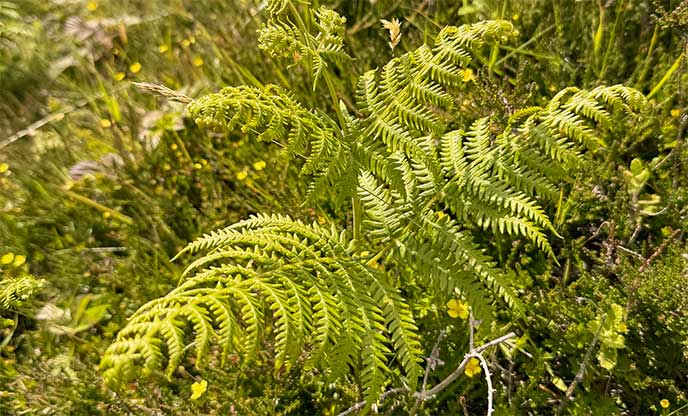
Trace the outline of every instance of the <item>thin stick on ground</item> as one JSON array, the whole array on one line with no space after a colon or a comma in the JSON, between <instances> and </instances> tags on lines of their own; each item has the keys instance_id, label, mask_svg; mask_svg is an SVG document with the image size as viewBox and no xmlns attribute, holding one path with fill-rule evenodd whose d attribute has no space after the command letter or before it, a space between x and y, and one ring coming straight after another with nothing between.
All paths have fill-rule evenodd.
<instances>
[{"instance_id":1,"label":"thin stick on ground","mask_svg":"<svg viewBox=\"0 0 688 416\"><path fill-rule=\"evenodd\" d=\"M589 346L576 374L574 379L568 387L557 411L557 415L559 415L567 403L571 398L577 386L583 379L587 365L592 355L592 352L598 342L601 332L606 320L607 316L605 313L602 318L591 343Z\"/></svg>"},{"instance_id":2,"label":"thin stick on ground","mask_svg":"<svg viewBox=\"0 0 688 416\"><path fill-rule=\"evenodd\" d=\"M426 366L422 383L421 392L426 391L427 387L427 382L430 371L434 370L437 364L444 364L439 358L439 345L445 335L445 331L441 330L439 335L429 357L426 358ZM415 415L421 403L421 399L417 398L413 408L409 413L411 416Z\"/></svg>"}]
</instances>

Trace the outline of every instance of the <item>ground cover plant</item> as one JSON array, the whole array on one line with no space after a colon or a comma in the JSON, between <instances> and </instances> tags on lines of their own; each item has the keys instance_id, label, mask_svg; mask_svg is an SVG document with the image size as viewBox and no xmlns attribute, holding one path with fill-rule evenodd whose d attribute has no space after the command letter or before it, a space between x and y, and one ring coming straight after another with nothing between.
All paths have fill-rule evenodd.
<instances>
[{"instance_id":1,"label":"ground cover plant","mask_svg":"<svg viewBox=\"0 0 688 416\"><path fill-rule=\"evenodd\" d=\"M106 2L0 2L0 196L0 408L3 414L562 414L677 415L688 410L688 351L686 211L687 46L688 8L685 1L361 1L204 1L198 2L128 2L116 7Z\"/></svg>"}]
</instances>

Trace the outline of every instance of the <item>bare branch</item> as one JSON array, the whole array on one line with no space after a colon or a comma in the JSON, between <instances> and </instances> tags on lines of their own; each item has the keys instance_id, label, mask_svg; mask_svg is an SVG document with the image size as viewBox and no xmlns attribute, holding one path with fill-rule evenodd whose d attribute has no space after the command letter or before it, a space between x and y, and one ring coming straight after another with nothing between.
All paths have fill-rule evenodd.
<instances>
[{"instance_id":1,"label":"bare branch","mask_svg":"<svg viewBox=\"0 0 688 416\"><path fill-rule=\"evenodd\" d=\"M439 344L445 335L444 331L441 332L432 351L430 356L426 359L427 363L423 380L421 391L413 392L407 387L395 388L387 391L380 395L378 400L381 401L391 395L405 393L412 393L411 396L417 400L410 414L415 414L421 403L430 399L448 386L464 372L466 366L471 358L477 358L480 362L486 377L488 389L488 411L487 415L491 416L493 412L493 397L494 391L489 370L488 363L482 355L483 352L489 348L500 344L512 338L516 337L516 333L512 332L488 342L476 348L473 347L473 337L474 325L480 322L472 319L472 313L469 321L471 351L466 354L461 362L455 370L439 383L429 390L426 390L427 386L427 380L429 373L439 361ZM337 415L339 416L345 416L363 409L366 405L366 401L360 401Z\"/></svg>"},{"instance_id":2,"label":"bare branch","mask_svg":"<svg viewBox=\"0 0 688 416\"><path fill-rule=\"evenodd\" d=\"M480 362L484 372L488 390L488 405L487 416L491 416L494 411L493 406L493 394L494 392L491 379L491 373L490 375L488 364L484 357L479 353L473 353L468 356L477 358Z\"/></svg>"},{"instance_id":3,"label":"bare branch","mask_svg":"<svg viewBox=\"0 0 688 416\"><path fill-rule=\"evenodd\" d=\"M591 357L593 349L596 345L603 327L607 318L607 314L604 314L597 329L592 341L587 350L583 360L574 379L567 389L563 398L557 411L557 415L559 415L563 409L566 403L571 397L576 387L583 379L586 367Z\"/></svg>"},{"instance_id":4,"label":"bare branch","mask_svg":"<svg viewBox=\"0 0 688 416\"><path fill-rule=\"evenodd\" d=\"M499 344L509 339L516 337L516 333L510 333L491 341L475 349L467 354L457 368L443 380L423 395L421 400L427 400L448 386L462 374L472 354L479 354L491 347ZM414 396L420 395L420 393L414 393Z\"/></svg>"}]
</instances>

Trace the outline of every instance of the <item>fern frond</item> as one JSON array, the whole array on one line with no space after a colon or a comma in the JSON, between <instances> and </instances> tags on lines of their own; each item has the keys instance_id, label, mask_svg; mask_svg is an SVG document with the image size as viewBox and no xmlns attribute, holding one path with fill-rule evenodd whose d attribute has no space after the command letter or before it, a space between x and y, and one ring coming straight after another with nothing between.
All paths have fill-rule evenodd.
<instances>
[{"instance_id":1,"label":"fern frond","mask_svg":"<svg viewBox=\"0 0 688 416\"><path fill-rule=\"evenodd\" d=\"M25 274L21 274L15 277L7 275L0 274L0 310L16 310L30 300L42 289L46 282L31 275Z\"/></svg>"},{"instance_id":2,"label":"fern frond","mask_svg":"<svg viewBox=\"0 0 688 416\"><path fill-rule=\"evenodd\" d=\"M230 87L190 102L187 113L200 125L228 132L236 131L281 145L289 158L304 157L302 173L311 176L309 200L334 192L340 204L349 197L360 200L364 210L362 238L354 240L338 228L310 225L279 215L258 215L197 239L179 253L197 255L184 271L180 285L166 296L140 307L100 362L107 382L117 384L132 377L136 367L165 368L168 375L183 362L190 339L198 366L214 345L220 348L223 357L232 352L251 360L266 336L274 339L276 368L289 367L306 354L306 366L328 366L333 377L342 377L352 368L358 369L366 401L373 404L389 380L390 365L399 365L409 387L415 385L421 373L419 335L408 303L391 279L410 280L438 296L448 296L458 289L479 318L490 318L494 301L500 299L516 311L520 310L508 271L500 269L478 240L523 238L553 257L547 233L555 234L545 205L559 196L560 183L586 163L585 154L605 146L618 112L632 113L645 104L641 93L622 86L561 90L547 105L515 111L503 127L499 117L482 118L463 129L446 131L455 120L454 102L475 55L516 33L510 22L486 20L477 24L442 28L433 45L424 45L392 60L380 70L367 71L358 80L356 95L360 117L353 116L341 102L336 120L323 112L307 109L291 94L277 87ZM304 25L290 1L272 0L269 4L271 19L261 32L261 47L275 57L290 58L307 68L316 85L331 65L347 61L343 43L344 18L325 8L304 15L311 20ZM362 245L386 255L384 268L374 269L360 259ZM384 269L395 268L394 276Z\"/></svg>"},{"instance_id":3,"label":"fern frond","mask_svg":"<svg viewBox=\"0 0 688 416\"><path fill-rule=\"evenodd\" d=\"M163 366L163 351L167 352L167 374L171 373L184 357L183 335L191 332L198 366L213 345L219 346L224 356L230 352L240 353L249 358L254 355L267 323L271 322L276 351L275 366L279 368L293 364L303 351L310 349L316 357L336 350L341 337L350 338L346 343L362 355L364 366L362 377L367 396L372 400L387 381L386 372L393 356L401 365L412 384L420 373L419 363L421 350L413 318L398 291L387 283L384 275L355 259L350 240L336 229L304 224L286 217L258 215L221 231L209 234L189 245L184 252L203 254L187 268L187 275L177 289L166 296L143 306L120 333L102 361L103 374L110 383L116 384L130 376L132 362L150 369Z\"/></svg>"},{"instance_id":4,"label":"fern frond","mask_svg":"<svg viewBox=\"0 0 688 416\"><path fill-rule=\"evenodd\" d=\"M328 66L328 62L343 65L351 59L344 49L343 37L346 19L334 11L325 7L320 7L313 15L311 24L319 31L314 34L307 31L305 25L298 26L293 24L287 6L289 2L275 2L275 6L269 8L271 19L260 30L259 47L275 58L290 58L297 64L305 62L313 81L314 91ZM300 22L301 17L297 16L295 21Z\"/></svg>"}]
</instances>

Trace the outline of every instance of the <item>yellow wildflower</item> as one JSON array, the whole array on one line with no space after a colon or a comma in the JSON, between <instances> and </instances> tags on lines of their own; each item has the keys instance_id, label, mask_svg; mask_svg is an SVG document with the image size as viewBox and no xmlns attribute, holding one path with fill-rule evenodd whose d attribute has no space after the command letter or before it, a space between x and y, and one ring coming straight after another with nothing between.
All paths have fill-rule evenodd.
<instances>
[{"instance_id":1,"label":"yellow wildflower","mask_svg":"<svg viewBox=\"0 0 688 416\"><path fill-rule=\"evenodd\" d=\"M111 127L112 123L107 119L101 119L100 122L100 126L103 128L107 128Z\"/></svg>"},{"instance_id":2,"label":"yellow wildflower","mask_svg":"<svg viewBox=\"0 0 688 416\"><path fill-rule=\"evenodd\" d=\"M397 46L400 41L402 34L400 30L401 22L395 18L390 21L384 19L380 21L383 25L383 28L389 31L390 40L389 45L393 49Z\"/></svg>"},{"instance_id":3,"label":"yellow wildflower","mask_svg":"<svg viewBox=\"0 0 688 416\"><path fill-rule=\"evenodd\" d=\"M88 11L95 11L98 7L98 6L97 2L93 1L91 1L87 3L86 7Z\"/></svg>"},{"instance_id":4,"label":"yellow wildflower","mask_svg":"<svg viewBox=\"0 0 688 416\"><path fill-rule=\"evenodd\" d=\"M173 151L178 149L178 145L176 143L172 143L170 146L171 150L173 150Z\"/></svg>"},{"instance_id":5,"label":"yellow wildflower","mask_svg":"<svg viewBox=\"0 0 688 416\"><path fill-rule=\"evenodd\" d=\"M671 116L675 118L679 117L680 113L680 110L678 109L672 109L670 112Z\"/></svg>"},{"instance_id":6,"label":"yellow wildflower","mask_svg":"<svg viewBox=\"0 0 688 416\"><path fill-rule=\"evenodd\" d=\"M7 253L0 257L0 264L6 265L11 263L14 261L15 257L13 253Z\"/></svg>"},{"instance_id":7,"label":"yellow wildflower","mask_svg":"<svg viewBox=\"0 0 688 416\"><path fill-rule=\"evenodd\" d=\"M111 213L106 211L102 213L102 217L105 219L109 219L111 217Z\"/></svg>"},{"instance_id":8,"label":"yellow wildflower","mask_svg":"<svg viewBox=\"0 0 688 416\"><path fill-rule=\"evenodd\" d=\"M476 358L472 357L468 362L465 368L464 373L469 377L473 377L473 376L481 373L480 361Z\"/></svg>"},{"instance_id":9,"label":"yellow wildflower","mask_svg":"<svg viewBox=\"0 0 688 416\"><path fill-rule=\"evenodd\" d=\"M113 74L113 79L116 81L120 81L124 79L126 75L124 72L117 72Z\"/></svg>"},{"instance_id":10,"label":"yellow wildflower","mask_svg":"<svg viewBox=\"0 0 688 416\"><path fill-rule=\"evenodd\" d=\"M192 395L191 395L190 399L192 400L196 400L200 398L206 391L207 390L208 382L205 380L201 380L201 382L194 382L191 386Z\"/></svg>"},{"instance_id":11,"label":"yellow wildflower","mask_svg":"<svg viewBox=\"0 0 688 416\"><path fill-rule=\"evenodd\" d=\"M447 312L450 317L455 318L468 319L469 315L469 306L464 302L455 299L451 299L447 304Z\"/></svg>"},{"instance_id":12,"label":"yellow wildflower","mask_svg":"<svg viewBox=\"0 0 688 416\"><path fill-rule=\"evenodd\" d=\"M133 73L138 73L141 69L141 65L139 62L135 62L129 66L129 70Z\"/></svg>"},{"instance_id":13,"label":"yellow wildflower","mask_svg":"<svg viewBox=\"0 0 688 416\"><path fill-rule=\"evenodd\" d=\"M204 63L203 59L199 56L198 56L194 58L192 62L195 67L201 67Z\"/></svg>"},{"instance_id":14,"label":"yellow wildflower","mask_svg":"<svg viewBox=\"0 0 688 416\"><path fill-rule=\"evenodd\" d=\"M462 71L463 81L464 83L471 82L471 81L475 83L476 82L476 78L474 73L471 68L467 68Z\"/></svg>"},{"instance_id":15,"label":"yellow wildflower","mask_svg":"<svg viewBox=\"0 0 688 416\"><path fill-rule=\"evenodd\" d=\"M185 48L188 48L190 46L191 42L189 39L185 39L181 41L181 45Z\"/></svg>"},{"instance_id":16,"label":"yellow wildflower","mask_svg":"<svg viewBox=\"0 0 688 416\"><path fill-rule=\"evenodd\" d=\"M194 169L201 170L203 166L199 163L194 163L193 165Z\"/></svg>"},{"instance_id":17,"label":"yellow wildflower","mask_svg":"<svg viewBox=\"0 0 688 416\"><path fill-rule=\"evenodd\" d=\"M241 171L236 173L236 177L239 181L243 181L247 178L248 174L246 171Z\"/></svg>"},{"instance_id":18,"label":"yellow wildflower","mask_svg":"<svg viewBox=\"0 0 688 416\"><path fill-rule=\"evenodd\" d=\"M9 169L9 165L6 163L0 163L0 174L7 172Z\"/></svg>"},{"instance_id":19,"label":"yellow wildflower","mask_svg":"<svg viewBox=\"0 0 688 416\"><path fill-rule=\"evenodd\" d=\"M18 267L24 264L26 260L26 257L23 255L16 255L13 264L13 266Z\"/></svg>"},{"instance_id":20,"label":"yellow wildflower","mask_svg":"<svg viewBox=\"0 0 688 416\"><path fill-rule=\"evenodd\" d=\"M665 409L669 408L670 404L668 400L666 399L662 399L660 402L660 406L664 409Z\"/></svg>"},{"instance_id":21,"label":"yellow wildflower","mask_svg":"<svg viewBox=\"0 0 688 416\"><path fill-rule=\"evenodd\" d=\"M442 211L436 211L436 214L439 219L441 219L445 217L446 215L446 213Z\"/></svg>"},{"instance_id":22,"label":"yellow wildflower","mask_svg":"<svg viewBox=\"0 0 688 416\"><path fill-rule=\"evenodd\" d=\"M158 50L160 53L164 53L168 51L169 50L169 46L165 44L162 44L158 46Z\"/></svg>"},{"instance_id":23,"label":"yellow wildflower","mask_svg":"<svg viewBox=\"0 0 688 416\"><path fill-rule=\"evenodd\" d=\"M266 162L262 160L254 163L253 164L253 168L258 171L259 171L263 170L266 166Z\"/></svg>"}]
</instances>

